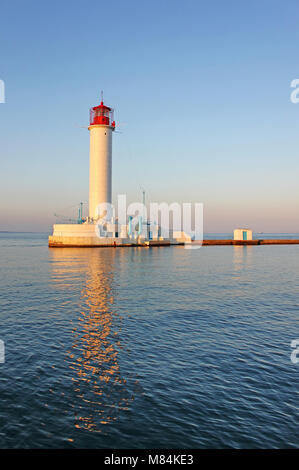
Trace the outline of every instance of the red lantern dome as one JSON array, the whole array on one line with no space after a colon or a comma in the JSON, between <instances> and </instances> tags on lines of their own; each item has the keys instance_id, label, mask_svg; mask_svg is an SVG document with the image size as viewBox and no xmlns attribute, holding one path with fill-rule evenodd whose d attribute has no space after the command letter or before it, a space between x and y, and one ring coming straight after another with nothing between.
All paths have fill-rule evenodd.
<instances>
[{"instance_id":1,"label":"red lantern dome","mask_svg":"<svg viewBox=\"0 0 299 470\"><path fill-rule=\"evenodd\" d=\"M90 125L102 125L111 126L114 131L115 126L114 115L114 111L113 109L109 107L104 105L103 101L102 100L100 106L92 107L90 110Z\"/></svg>"}]
</instances>

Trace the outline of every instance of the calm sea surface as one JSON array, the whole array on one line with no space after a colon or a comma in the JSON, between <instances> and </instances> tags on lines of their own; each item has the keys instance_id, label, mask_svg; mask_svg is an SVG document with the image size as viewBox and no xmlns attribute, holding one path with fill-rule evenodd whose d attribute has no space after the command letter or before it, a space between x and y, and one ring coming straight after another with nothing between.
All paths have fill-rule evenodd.
<instances>
[{"instance_id":1,"label":"calm sea surface","mask_svg":"<svg viewBox=\"0 0 299 470\"><path fill-rule=\"evenodd\" d=\"M204 247L197 250L186 250L182 247L153 248L48 249L46 234L15 234L1 233L0 238L1 269L0 338L5 342L6 362L0 365L0 447L131 448L246 448L299 447L299 365L291 362L291 341L299 338L299 246Z\"/></svg>"}]
</instances>

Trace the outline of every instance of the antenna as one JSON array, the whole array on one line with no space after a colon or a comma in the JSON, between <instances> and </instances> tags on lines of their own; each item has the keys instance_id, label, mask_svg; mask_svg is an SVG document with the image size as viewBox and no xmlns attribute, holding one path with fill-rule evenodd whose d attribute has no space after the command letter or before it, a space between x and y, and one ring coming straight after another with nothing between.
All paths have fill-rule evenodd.
<instances>
[{"instance_id":1,"label":"antenna","mask_svg":"<svg viewBox=\"0 0 299 470\"><path fill-rule=\"evenodd\" d=\"M144 206L145 204L145 189L140 185L139 184L140 188L141 192L142 190L143 199L142 200Z\"/></svg>"},{"instance_id":2,"label":"antenna","mask_svg":"<svg viewBox=\"0 0 299 470\"><path fill-rule=\"evenodd\" d=\"M101 101L103 104L103 90L101 90Z\"/></svg>"},{"instance_id":3,"label":"antenna","mask_svg":"<svg viewBox=\"0 0 299 470\"><path fill-rule=\"evenodd\" d=\"M146 209L145 204L145 195L146 193L144 188L140 185L140 188L142 192L142 197L143 209L143 213L142 215L144 221L145 219L145 213Z\"/></svg>"}]
</instances>

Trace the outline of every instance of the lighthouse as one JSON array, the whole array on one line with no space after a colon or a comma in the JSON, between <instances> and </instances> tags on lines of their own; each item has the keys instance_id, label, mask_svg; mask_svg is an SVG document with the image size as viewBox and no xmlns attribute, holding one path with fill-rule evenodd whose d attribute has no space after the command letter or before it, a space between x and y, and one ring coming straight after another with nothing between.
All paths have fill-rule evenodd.
<instances>
[{"instance_id":1,"label":"lighthouse","mask_svg":"<svg viewBox=\"0 0 299 470\"><path fill-rule=\"evenodd\" d=\"M126 212L124 218L120 220L119 212L114 216L112 204L112 134L115 129L114 113L112 108L105 105L102 97L100 105L91 108L88 128L90 135L89 189L89 215L83 218L81 202L78 219L67 218L61 223L55 223L53 227L53 235L49 235L49 247L84 247L151 246L159 246L173 244L180 244L192 238L182 232L174 238L162 238L159 225L155 223L153 229L147 222L143 223L143 216L139 216L138 223L134 223L134 217ZM105 207L105 204L110 204L110 207ZM111 217L106 217L110 213Z\"/></svg>"},{"instance_id":2,"label":"lighthouse","mask_svg":"<svg viewBox=\"0 0 299 470\"><path fill-rule=\"evenodd\" d=\"M95 222L99 219L98 206L104 203L112 203L112 133L115 129L115 123L113 115L113 109L104 105L103 97L100 105L90 108L90 124L88 128L90 132L90 151L89 174L89 222Z\"/></svg>"}]
</instances>

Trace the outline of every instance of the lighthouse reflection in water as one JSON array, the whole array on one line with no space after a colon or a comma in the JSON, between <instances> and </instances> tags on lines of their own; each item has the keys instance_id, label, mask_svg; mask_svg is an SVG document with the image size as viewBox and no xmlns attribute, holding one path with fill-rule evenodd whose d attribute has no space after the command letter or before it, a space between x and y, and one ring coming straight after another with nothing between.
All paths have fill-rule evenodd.
<instances>
[{"instance_id":1,"label":"lighthouse reflection in water","mask_svg":"<svg viewBox=\"0 0 299 470\"><path fill-rule=\"evenodd\" d=\"M75 309L74 315L71 319L71 336L69 344L65 352L65 360L68 367L67 379L71 379L72 391L69 395L68 412L73 415L75 428L99 432L106 431L104 426L117 420L120 412L127 410L129 404L133 399L133 392L136 391L137 381L133 380L134 384L127 390L127 378L122 375L119 359L120 354L123 350L121 335L121 317L114 309L114 294L113 289L114 263L115 259L114 250L107 250L75 249L57 249L51 250L52 260L52 280L55 284L55 289L65 290L66 299L69 293L67 279L72 278L72 293L74 285L73 281L77 279L77 287L84 286L79 296L80 300L80 310ZM109 264L107 261L107 254L109 258Z\"/></svg>"}]
</instances>

